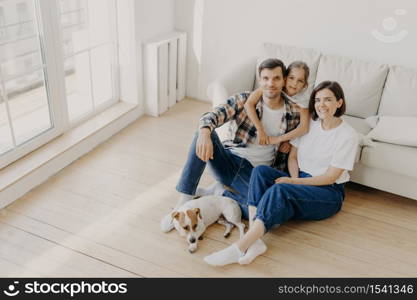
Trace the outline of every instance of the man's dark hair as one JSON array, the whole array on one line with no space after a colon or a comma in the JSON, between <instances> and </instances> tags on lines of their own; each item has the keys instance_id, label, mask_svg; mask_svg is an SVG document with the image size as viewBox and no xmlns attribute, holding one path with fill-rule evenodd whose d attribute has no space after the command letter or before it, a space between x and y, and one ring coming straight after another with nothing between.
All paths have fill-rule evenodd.
<instances>
[{"instance_id":1,"label":"man's dark hair","mask_svg":"<svg viewBox=\"0 0 417 300\"><path fill-rule=\"evenodd\" d=\"M286 67L284 63L280 60L275 58L270 58L265 60L259 65L258 70L259 77L261 75L261 71L264 69L273 69L277 67L280 67L282 71L283 76L285 77L286 71Z\"/></svg>"},{"instance_id":2,"label":"man's dark hair","mask_svg":"<svg viewBox=\"0 0 417 300\"><path fill-rule=\"evenodd\" d=\"M334 115L335 117L339 117L343 115L345 113L346 109L346 103L344 94L343 90L341 86L338 82L332 81L324 81L319 84L319 85L315 87L310 97L309 104L309 112L313 120L317 120L318 116L315 109L315 100L317 92L318 92L325 89L329 89L334 95L337 101L338 100L343 99L343 103L342 106L337 109Z\"/></svg>"}]
</instances>

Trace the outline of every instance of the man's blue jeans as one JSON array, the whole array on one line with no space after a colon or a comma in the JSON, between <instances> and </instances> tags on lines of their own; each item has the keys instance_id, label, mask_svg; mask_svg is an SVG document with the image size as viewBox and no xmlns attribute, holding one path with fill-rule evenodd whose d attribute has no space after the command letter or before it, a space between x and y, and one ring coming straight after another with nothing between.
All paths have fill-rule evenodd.
<instances>
[{"instance_id":1,"label":"man's blue jeans","mask_svg":"<svg viewBox=\"0 0 417 300\"><path fill-rule=\"evenodd\" d=\"M235 199L239 204L242 210L242 214L244 218L248 219L247 198L250 178L253 167L249 161L232 153L230 150L224 147L215 131L210 135L213 143L213 158L206 163L198 158L196 154L196 145L198 133L195 135L189 150L187 160L176 188L179 192L190 195L195 195L198 184L206 166L208 164L216 180L224 185L232 188L235 192L226 190L223 195Z\"/></svg>"},{"instance_id":2,"label":"man's blue jeans","mask_svg":"<svg viewBox=\"0 0 417 300\"><path fill-rule=\"evenodd\" d=\"M281 224L290 219L315 220L319 220L327 218L337 213L341 208L344 198L344 184L336 184L321 186L316 186L289 184L276 184L275 180L280 177L290 177L285 173L267 166L257 166L252 172L250 183L248 199L248 205L257 207L256 218L260 220L264 223L266 231ZM299 177L310 177L312 176L301 171Z\"/></svg>"}]
</instances>

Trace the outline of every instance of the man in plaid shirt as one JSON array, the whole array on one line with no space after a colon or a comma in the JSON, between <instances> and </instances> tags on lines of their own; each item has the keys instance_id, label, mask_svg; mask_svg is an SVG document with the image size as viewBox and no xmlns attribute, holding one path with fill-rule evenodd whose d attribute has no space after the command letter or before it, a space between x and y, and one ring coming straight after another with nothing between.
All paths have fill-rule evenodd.
<instances>
[{"instance_id":1,"label":"man in plaid shirt","mask_svg":"<svg viewBox=\"0 0 417 300\"><path fill-rule=\"evenodd\" d=\"M227 103L217 106L210 112L204 114L201 118L199 124L199 129L192 142L186 163L176 189L181 193L181 198L175 208L177 208L187 201L193 198L196 194L201 196L208 193L202 189L196 189L207 163L210 167L213 174L221 187L225 186L227 190L221 188L211 192L233 198L239 203L244 218L248 217L247 197L249 182L252 170L256 165L263 164L269 165L281 170L285 170L287 163L287 154L278 151L278 147L272 145L268 147L257 145L257 131L254 124L247 115L244 105L250 94L248 91L233 96L227 100ZM287 96L282 92L285 82L286 68L282 61L275 59L267 59L261 63L258 69L260 77L260 85L263 90L263 98L258 103L256 108L259 119L271 128L271 132L276 136L284 134L296 128L300 122L300 114L295 103L289 100ZM221 142L215 131L215 129L230 121L229 140ZM171 214L167 214L161 221L161 229L165 232L170 231L173 227Z\"/></svg>"}]
</instances>

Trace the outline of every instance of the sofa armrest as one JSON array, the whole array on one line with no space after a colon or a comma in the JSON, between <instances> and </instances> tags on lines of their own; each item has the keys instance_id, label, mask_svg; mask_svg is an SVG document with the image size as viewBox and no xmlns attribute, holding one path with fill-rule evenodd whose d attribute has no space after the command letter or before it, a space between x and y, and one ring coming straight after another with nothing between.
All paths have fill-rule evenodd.
<instances>
[{"instance_id":1,"label":"sofa armrest","mask_svg":"<svg viewBox=\"0 0 417 300\"><path fill-rule=\"evenodd\" d=\"M237 65L233 68L222 75L214 81L209 84L207 90L208 98L212 101L212 105L215 106L225 103L228 98L229 97L236 93L247 91L251 91L253 88L255 80L257 59L253 57Z\"/></svg>"}]
</instances>

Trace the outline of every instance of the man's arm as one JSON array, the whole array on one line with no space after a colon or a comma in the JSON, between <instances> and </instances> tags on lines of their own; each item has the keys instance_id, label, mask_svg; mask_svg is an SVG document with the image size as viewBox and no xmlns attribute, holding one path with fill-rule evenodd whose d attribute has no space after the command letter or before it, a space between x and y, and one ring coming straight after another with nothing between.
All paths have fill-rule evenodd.
<instances>
[{"instance_id":1,"label":"man's arm","mask_svg":"<svg viewBox=\"0 0 417 300\"><path fill-rule=\"evenodd\" d=\"M211 132L209 128L203 128L199 130L199 133L198 138L196 144L196 153L197 157L201 159L202 161L207 162L208 160L213 158L213 144L211 138Z\"/></svg>"},{"instance_id":2,"label":"man's arm","mask_svg":"<svg viewBox=\"0 0 417 300\"><path fill-rule=\"evenodd\" d=\"M211 138L211 133L215 128L219 127L230 120L234 118L236 114L240 112L243 109L245 100L242 96L242 94L238 94L228 99L226 104L220 105L215 107L212 112L205 113L200 120L199 129L199 133L198 138L196 144L196 154L202 161L207 162L208 160L213 158L213 146Z\"/></svg>"},{"instance_id":3,"label":"man's arm","mask_svg":"<svg viewBox=\"0 0 417 300\"><path fill-rule=\"evenodd\" d=\"M235 117L238 113L244 109L244 104L246 97L242 94L236 94L228 99L226 103L218 106L214 107L213 111L205 113L200 119L199 124L199 129L205 128L209 128L211 132L216 128L221 126Z\"/></svg>"}]
</instances>

